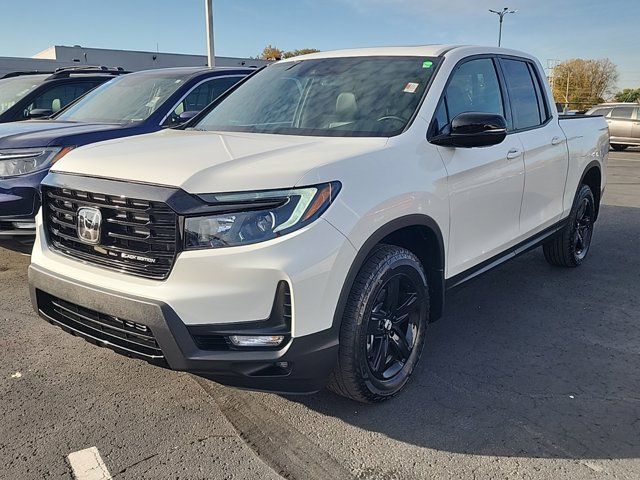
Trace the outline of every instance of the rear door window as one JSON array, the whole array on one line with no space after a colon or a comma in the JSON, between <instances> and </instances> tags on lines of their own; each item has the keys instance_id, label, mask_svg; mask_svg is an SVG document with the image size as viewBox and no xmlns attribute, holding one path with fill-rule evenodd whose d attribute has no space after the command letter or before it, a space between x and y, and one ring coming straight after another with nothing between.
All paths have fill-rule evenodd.
<instances>
[{"instance_id":1,"label":"rear door window","mask_svg":"<svg viewBox=\"0 0 640 480\"><path fill-rule=\"evenodd\" d=\"M537 90L529 68L527 62L510 59L502 59L501 62L504 72L512 108L512 112L514 119L514 124L516 129L525 129L541 125L546 119L546 113L541 111L541 105L538 100Z\"/></svg>"},{"instance_id":2,"label":"rear door window","mask_svg":"<svg viewBox=\"0 0 640 480\"><path fill-rule=\"evenodd\" d=\"M79 82L75 83L66 83L51 87L35 97L31 103L24 109L23 118L28 118L31 111L35 109L50 109L54 114L71 102L96 86L96 84L91 82Z\"/></svg>"},{"instance_id":3,"label":"rear door window","mask_svg":"<svg viewBox=\"0 0 640 480\"><path fill-rule=\"evenodd\" d=\"M634 107L615 107L612 111L611 117L613 118L624 119L631 119L633 115L634 111Z\"/></svg>"}]
</instances>

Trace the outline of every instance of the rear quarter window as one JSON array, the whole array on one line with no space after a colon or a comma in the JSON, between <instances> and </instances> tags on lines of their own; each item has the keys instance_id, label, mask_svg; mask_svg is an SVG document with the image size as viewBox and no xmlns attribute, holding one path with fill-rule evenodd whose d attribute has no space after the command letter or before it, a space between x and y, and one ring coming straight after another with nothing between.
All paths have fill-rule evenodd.
<instances>
[{"instance_id":1,"label":"rear quarter window","mask_svg":"<svg viewBox=\"0 0 640 480\"><path fill-rule=\"evenodd\" d=\"M589 115L600 116L605 116L609 114L612 110L612 108L598 108L600 109L596 109L589 113Z\"/></svg>"}]
</instances>

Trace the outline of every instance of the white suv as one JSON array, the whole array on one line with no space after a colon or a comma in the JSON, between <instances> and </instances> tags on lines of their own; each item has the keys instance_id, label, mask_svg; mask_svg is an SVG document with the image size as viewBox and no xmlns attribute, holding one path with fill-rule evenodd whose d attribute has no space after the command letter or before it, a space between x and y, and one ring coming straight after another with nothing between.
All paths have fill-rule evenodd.
<instances>
[{"instance_id":1,"label":"white suv","mask_svg":"<svg viewBox=\"0 0 640 480\"><path fill-rule=\"evenodd\" d=\"M43 203L29 275L34 306L46 320L90 341L128 355L239 387L285 392L312 392L328 383L334 391L359 401L374 402L388 399L405 385L421 355L428 324L441 316L446 290L541 243L549 263L576 267L587 255L604 185L609 133L602 117L559 119L538 61L525 53L486 47L427 46L353 50L313 54L273 64L246 79L183 128L75 149L54 165L42 188Z\"/></svg>"}]
</instances>

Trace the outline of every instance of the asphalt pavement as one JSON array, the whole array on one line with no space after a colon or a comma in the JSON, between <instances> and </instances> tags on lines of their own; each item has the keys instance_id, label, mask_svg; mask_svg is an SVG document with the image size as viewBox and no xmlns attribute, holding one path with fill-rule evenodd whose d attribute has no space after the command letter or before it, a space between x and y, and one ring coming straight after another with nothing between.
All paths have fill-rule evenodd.
<instances>
[{"instance_id":1,"label":"asphalt pavement","mask_svg":"<svg viewBox=\"0 0 640 480\"><path fill-rule=\"evenodd\" d=\"M0 479L74 478L67 455L95 446L111 477L131 479L211 479L344 478L371 479L640 479L640 192L640 149L611 153L608 186L588 260L578 269L559 269L547 265L540 250L531 252L449 293L445 318L430 326L425 351L412 380L402 395L382 405L364 406L325 392L309 396L284 396L235 390L186 374L157 368L84 342L39 319L30 308L26 278L29 257L0 249Z\"/></svg>"}]
</instances>

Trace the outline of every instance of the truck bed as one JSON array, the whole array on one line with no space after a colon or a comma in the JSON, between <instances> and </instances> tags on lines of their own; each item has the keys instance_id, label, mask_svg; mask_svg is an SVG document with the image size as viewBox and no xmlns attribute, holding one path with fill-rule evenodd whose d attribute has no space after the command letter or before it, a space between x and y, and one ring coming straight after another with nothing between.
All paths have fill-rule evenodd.
<instances>
[{"instance_id":1,"label":"truck bed","mask_svg":"<svg viewBox=\"0 0 640 480\"><path fill-rule=\"evenodd\" d=\"M609 150L609 137L608 126L603 116L572 115L559 117L559 124L567 139L568 159L569 157L567 181L565 192L564 206L567 212L571 207L575 192L582 178L583 174L591 163L599 161L605 166ZM606 168L602 168L602 185L606 184ZM593 192L598 198L601 192Z\"/></svg>"}]
</instances>

